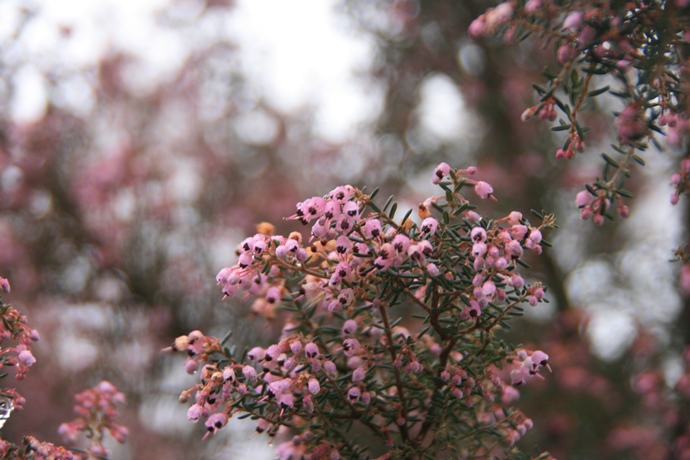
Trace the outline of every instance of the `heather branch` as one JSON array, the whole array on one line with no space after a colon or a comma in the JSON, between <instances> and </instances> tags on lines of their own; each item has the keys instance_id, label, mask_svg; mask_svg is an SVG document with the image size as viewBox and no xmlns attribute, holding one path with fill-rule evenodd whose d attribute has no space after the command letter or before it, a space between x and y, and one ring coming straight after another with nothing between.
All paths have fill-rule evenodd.
<instances>
[{"instance_id":1,"label":"heather branch","mask_svg":"<svg viewBox=\"0 0 690 460\"><path fill-rule=\"evenodd\" d=\"M507 311L515 305L505 300L512 289L534 306L544 298L542 288L528 286L514 268L526 249L541 253L542 233L546 220L536 229L518 212L485 224L459 190L470 185L482 199L493 198L493 188L486 182L465 177L477 173L476 167L455 171L443 162L434 172L434 180L446 194L429 198L419 206L420 225L404 220L404 226L392 221L397 205L393 204L387 215L371 201L371 197L350 186L338 187L325 197L313 197L301 203L292 219L313 223L311 256L295 231L288 238L261 232L243 241L238 250L238 265L222 269L216 278L227 297L243 292L255 297L253 310L274 319L273 309L281 308L289 321L279 342L265 348L256 346L246 354L247 364L238 363L216 340L197 331L178 338L171 349L188 352L185 367L189 373L200 372L201 383L181 396L185 402L195 392L195 402L187 413L192 422L204 418L210 435L216 433L236 411L260 415L258 430L277 423L298 432L296 445L281 445L295 456L355 455L361 449L346 436L355 421L386 442L391 454L413 459L428 452L427 441L467 433L488 410L503 385L493 371L484 367L507 357L501 346L484 361L472 359L487 341L495 340L489 330L507 318L487 311L497 303ZM418 332L424 324L402 316L392 324L388 310L406 301L421 309L430 325ZM549 360L541 351L536 369L525 351L513 379L528 379ZM475 451L483 442L481 433L462 450ZM232 401L232 409L221 409L224 401ZM307 266L312 256L319 269ZM214 360L215 353L225 354L226 359ZM390 436L389 428L399 433L395 440Z\"/></svg>"},{"instance_id":2,"label":"heather branch","mask_svg":"<svg viewBox=\"0 0 690 460\"><path fill-rule=\"evenodd\" d=\"M395 362L398 357L395 351L393 337L387 311L387 306L381 301L378 308L382 318L384 326L384 332L387 338L388 346L388 350L391 357L391 362ZM405 391L402 382L399 369L394 366L393 371L395 378L395 383L403 414L407 414ZM418 447L416 441L410 439L407 427L407 422L405 421L400 427L400 431L401 437L404 443L408 443L414 448Z\"/></svg>"}]
</instances>

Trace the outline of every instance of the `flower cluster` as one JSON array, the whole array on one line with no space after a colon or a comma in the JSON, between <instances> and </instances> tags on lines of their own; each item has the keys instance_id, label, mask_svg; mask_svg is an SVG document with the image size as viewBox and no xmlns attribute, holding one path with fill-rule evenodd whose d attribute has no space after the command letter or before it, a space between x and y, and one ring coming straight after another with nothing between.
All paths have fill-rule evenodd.
<instances>
[{"instance_id":1,"label":"flower cluster","mask_svg":"<svg viewBox=\"0 0 690 460\"><path fill-rule=\"evenodd\" d=\"M60 433L73 443L78 433L82 432L93 441L90 452L101 459L109 454L102 444L104 430L108 430L113 437L120 442L124 442L127 436L127 428L114 421L117 414L116 406L124 403L125 397L110 382L104 381L95 387L76 395L77 404L75 408L78 418L71 422L62 424L59 429ZM5 366L17 367L16 379L24 378L28 370L36 361L31 351L31 343L40 339L37 331L29 327L26 317L13 307L0 299L0 359ZM26 459L69 460L91 458L86 454L73 452L63 447L47 442L42 442L31 436L24 436L22 447L0 438L0 458ZM5 424L14 409L22 409L26 401L14 388L3 388L0 392L0 429ZM10 293L10 282L0 276L0 290ZM13 340L17 345L5 347L5 340Z\"/></svg>"},{"instance_id":2,"label":"flower cluster","mask_svg":"<svg viewBox=\"0 0 690 460\"><path fill-rule=\"evenodd\" d=\"M580 192L576 195L576 204L580 210L581 218L584 220L591 218L594 224L599 226L603 225L607 211L611 208L612 204L608 194L603 189L596 190L592 187L587 187L587 189ZM622 202L621 198L617 198L617 212L622 217L627 217L630 211L628 206Z\"/></svg>"},{"instance_id":3,"label":"flower cluster","mask_svg":"<svg viewBox=\"0 0 690 460\"><path fill-rule=\"evenodd\" d=\"M0 458L4 458L22 460L75 460L81 458L81 456L61 446L57 446L48 442L42 442L32 436L25 436L23 439L23 448L7 441L0 439Z\"/></svg>"},{"instance_id":4,"label":"flower cluster","mask_svg":"<svg viewBox=\"0 0 690 460\"><path fill-rule=\"evenodd\" d=\"M36 362L31 350L32 343L39 340L39 335L37 331L29 327L26 316L21 314L18 310L11 305L3 303L0 299L0 338L0 362L5 366L17 367L16 379L20 380L23 379L31 366ZM5 279L0 277L0 289L5 292L9 293L10 287L9 282ZM11 340L17 344L12 346L5 346L5 340Z\"/></svg>"},{"instance_id":5,"label":"flower cluster","mask_svg":"<svg viewBox=\"0 0 690 460\"><path fill-rule=\"evenodd\" d=\"M519 411L502 406L501 398L520 381L502 382L496 367L514 359L515 351L496 336L510 317L521 313L523 304L535 305L545 299L541 284L528 285L517 270L526 252L540 254L545 243L541 231L554 225L552 216L539 216L543 223L534 227L518 211L496 220L484 219L461 193L468 186L481 198L493 198L493 188L486 182L468 179L477 169L454 170L444 163L435 168L433 180L444 192L419 204L419 223L412 222L410 210L400 221L395 218L397 205L390 200L380 209L371 196L352 186L339 186L324 197L314 197L299 203L292 219L312 227L309 240L296 231L286 237L273 234L273 226L262 224L258 233L239 244L237 265L222 269L216 278L224 296L254 297L253 310L273 319L279 311L286 320L282 336L275 344L255 347L237 356L216 339L196 331L178 338L170 349L187 353L186 370L199 373L200 382L180 395L181 402L193 401L186 416L193 422L203 420L209 436L222 429L233 414L254 419L257 431L273 435L283 426L298 432L292 440L279 446L279 458L335 458L356 456L368 449L347 435L355 422L381 440L385 454L394 457L436 452L488 453L499 445L511 445L529 426ZM521 358L531 377L547 362L548 356L540 351ZM503 417L484 417L501 410ZM475 431L479 423L486 428Z\"/></svg>"},{"instance_id":6,"label":"flower cluster","mask_svg":"<svg viewBox=\"0 0 690 460\"><path fill-rule=\"evenodd\" d=\"M670 202L674 205L678 203L681 194L682 194L688 190L690 186L690 158L686 158L680 161L680 168L674 173L672 175L670 179L670 183L675 189L670 198Z\"/></svg>"},{"instance_id":7,"label":"flower cluster","mask_svg":"<svg viewBox=\"0 0 690 460\"><path fill-rule=\"evenodd\" d=\"M519 366L512 370L510 374L511 384L516 386L525 384L528 378L536 376L543 378L539 372L544 367L551 370L548 362L549 358L547 354L539 350L535 351L529 356L526 350L521 350L517 355Z\"/></svg>"},{"instance_id":8,"label":"flower cluster","mask_svg":"<svg viewBox=\"0 0 690 460\"><path fill-rule=\"evenodd\" d=\"M658 146L655 134L667 134L669 143L679 145L683 135L688 129L686 118L687 66L681 59L690 34L687 30L687 5L683 2L634 1L630 2L558 2L551 0L507 0L478 17L470 24L468 32L475 39L501 33L508 44L532 34L547 47L553 48L557 66L555 71L545 70L547 85L533 85L538 94L539 102L523 111L522 120L538 119L558 123L551 131L568 133L562 146L556 150L557 159L570 159L585 151L585 133L588 128L581 125L581 113L587 106L595 106L595 97L607 93L622 100L622 106L616 115L617 144L613 144L614 155L602 154L605 161L602 177L586 187L596 199L589 207L581 194L577 199L584 219L591 217L596 226L603 224L605 217L613 218L616 207L620 216L625 217L630 213L622 199L633 195L622 187L634 163L645 165L639 153L647 149L650 143ZM671 199L674 204L686 189L683 173L672 176L672 184L677 188Z\"/></svg>"},{"instance_id":9,"label":"flower cluster","mask_svg":"<svg viewBox=\"0 0 690 460\"><path fill-rule=\"evenodd\" d=\"M39 335L37 331L29 326L26 317L10 304L5 304L0 297L0 362L4 366L17 368L16 377L19 381L25 377L29 369L36 361L31 350L32 343L39 340ZM0 392L0 428L2 428L14 409L22 410L26 400L13 388L2 388ZM7 279L0 277L0 290L6 293L10 292L10 285ZM14 344L7 344L6 341L12 341Z\"/></svg>"},{"instance_id":10,"label":"flower cluster","mask_svg":"<svg viewBox=\"0 0 690 460\"><path fill-rule=\"evenodd\" d=\"M682 459L690 457L690 432L685 415L690 399L690 347L686 346L682 352L682 372L672 389L669 387L667 379L661 367L650 365L640 368L631 380L633 393L640 402L641 417L630 416L619 425L609 432L606 442L611 451L625 453L627 457L644 458L673 458ZM644 339L652 343L645 348L662 348L650 338ZM651 349L650 355L644 359L651 358L654 353Z\"/></svg>"},{"instance_id":11,"label":"flower cluster","mask_svg":"<svg viewBox=\"0 0 690 460\"><path fill-rule=\"evenodd\" d=\"M116 421L119 411L119 407L125 403L125 395L118 390L113 384L107 381L103 381L95 386L74 396L76 403L74 408L77 418L70 422L61 424L58 430L59 434L69 443L74 443L80 433L84 433L90 441L89 451L96 456L105 457L109 454L103 443L106 430L117 442L124 443L128 436L128 429Z\"/></svg>"}]
</instances>

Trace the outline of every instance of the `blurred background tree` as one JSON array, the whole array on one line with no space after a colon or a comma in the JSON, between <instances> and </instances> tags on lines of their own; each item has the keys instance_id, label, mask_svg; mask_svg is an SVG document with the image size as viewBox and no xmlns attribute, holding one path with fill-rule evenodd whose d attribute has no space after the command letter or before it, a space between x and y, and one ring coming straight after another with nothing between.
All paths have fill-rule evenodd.
<instances>
[{"instance_id":1,"label":"blurred background tree","mask_svg":"<svg viewBox=\"0 0 690 460\"><path fill-rule=\"evenodd\" d=\"M248 445L242 423L201 444L202 428L188 423L175 395L191 381L177 358L158 353L177 336L195 329L220 336L233 329L233 344L270 342L281 326L252 317L249 305L222 302L213 280L218 269L232 262L235 245L261 221L275 222L279 233L295 229L294 223L281 221L301 198L344 184L378 186L412 209L427 191L433 169L441 160L459 168L477 164L480 178L494 185L497 211L544 209L557 214L561 229L551 237L555 246L534 262L537 275L548 287L551 308L535 310L513 328L516 339L550 354L554 374L537 388L530 388L520 405L536 426L521 444L530 454L546 450L561 458L672 458L672 440L688 430L681 400L665 399L684 371L681 351L690 337L687 300L677 288L673 251L685 239L685 209L668 205L668 176L688 145L650 153L630 188L638 195L629 218L598 228L579 220L573 197L599 171L596 155L584 155L566 165L552 157L562 137L543 124L520 122L520 113L536 102L531 85L556 58L529 40L512 46L467 36L469 23L494 3L489 1L356 0L315 4L277 1L165 0L146 2L125 14L126 7L74 5L94 13L76 20L47 2L4 0L0 5L0 271L12 282L12 303L22 307L43 338L34 351L39 362L18 389L29 400L24 411L14 414L2 433L15 443L26 433L58 444L57 425L71 418L72 394L106 377L128 395L129 405L123 421L133 433L128 445L114 447L114 458L240 458L250 448L271 459L267 438L257 437ZM588 112L590 146L607 145L613 137L606 111L623 109L607 99L602 110ZM676 433L654 428L660 419Z\"/></svg>"}]
</instances>

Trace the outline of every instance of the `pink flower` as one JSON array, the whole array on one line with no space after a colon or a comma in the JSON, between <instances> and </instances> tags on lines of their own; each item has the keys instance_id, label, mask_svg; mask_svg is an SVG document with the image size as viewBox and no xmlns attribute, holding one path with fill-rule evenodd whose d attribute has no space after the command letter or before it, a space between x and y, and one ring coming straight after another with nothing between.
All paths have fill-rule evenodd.
<instances>
[{"instance_id":1,"label":"pink flower","mask_svg":"<svg viewBox=\"0 0 690 460\"><path fill-rule=\"evenodd\" d=\"M450 174L451 168L447 163L443 162L438 165L434 171L434 177L432 181L435 185L442 181L444 177L448 176Z\"/></svg>"},{"instance_id":2,"label":"pink flower","mask_svg":"<svg viewBox=\"0 0 690 460\"><path fill-rule=\"evenodd\" d=\"M391 243L396 252L400 254L404 253L409 249L410 241L408 237L402 234L397 234Z\"/></svg>"},{"instance_id":3,"label":"pink flower","mask_svg":"<svg viewBox=\"0 0 690 460\"><path fill-rule=\"evenodd\" d=\"M263 359L265 355L265 350L261 347L253 347L247 354L247 358L252 361L258 361Z\"/></svg>"},{"instance_id":4,"label":"pink flower","mask_svg":"<svg viewBox=\"0 0 690 460\"><path fill-rule=\"evenodd\" d=\"M508 281L509 285L515 287L513 288L519 289L523 287L524 285L524 279L519 275L514 273Z\"/></svg>"},{"instance_id":5,"label":"pink flower","mask_svg":"<svg viewBox=\"0 0 690 460\"><path fill-rule=\"evenodd\" d=\"M375 238L381 235L382 229L380 221L376 219L369 219L364 226L364 231L365 235L369 238Z\"/></svg>"},{"instance_id":6,"label":"pink flower","mask_svg":"<svg viewBox=\"0 0 690 460\"><path fill-rule=\"evenodd\" d=\"M424 235L432 235L435 233L438 226L438 222L435 218L431 217L426 217L428 218L424 219L421 225L421 233Z\"/></svg>"},{"instance_id":7,"label":"pink flower","mask_svg":"<svg viewBox=\"0 0 690 460\"><path fill-rule=\"evenodd\" d=\"M206 428L209 432L214 434L220 429L226 425L228 420L228 416L225 413L221 412L219 413L215 413L210 416L205 423Z\"/></svg>"},{"instance_id":8,"label":"pink flower","mask_svg":"<svg viewBox=\"0 0 690 460\"><path fill-rule=\"evenodd\" d=\"M438 267L434 264L429 262L426 266L427 273L431 276L434 277L439 276L440 272Z\"/></svg>"},{"instance_id":9,"label":"pink flower","mask_svg":"<svg viewBox=\"0 0 690 460\"><path fill-rule=\"evenodd\" d=\"M482 292L484 296L489 297L493 297L493 296L496 292L496 287L493 281L489 280L488 280L483 284L482 288Z\"/></svg>"},{"instance_id":10,"label":"pink flower","mask_svg":"<svg viewBox=\"0 0 690 460\"><path fill-rule=\"evenodd\" d=\"M270 346L266 349L264 357L265 361L271 361L277 359L281 353L280 347L279 346L274 344Z\"/></svg>"},{"instance_id":11,"label":"pink flower","mask_svg":"<svg viewBox=\"0 0 690 460\"><path fill-rule=\"evenodd\" d=\"M187 414L187 418L188 420L196 423L203 414L203 408L197 404L194 404L188 409Z\"/></svg>"},{"instance_id":12,"label":"pink flower","mask_svg":"<svg viewBox=\"0 0 690 460\"><path fill-rule=\"evenodd\" d=\"M352 382L355 383L363 381L366 375L366 371L363 367L359 367L354 370L354 371L352 375Z\"/></svg>"},{"instance_id":13,"label":"pink flower","mask_svg":"<svg viewBox=\"0 0 690 460\"><path fill-rule=\"evenodd\" d=\"M529 369L525 367L520 367L520 368L512 370L510 373L511 385L517 386L522 385L526 383L526 378L529 374Z\"/></svg>"},{"instance_id":14,"label":"pink flower","mask_svg":"<svg viewBox=\"0 0 690 460\"><path fill-rule=\"evenodd\" d=\"M345 254L351 251L352 245L350 240L347 236L343 235L340 235L336 241L336 252L339 254Z\"/></svg>"},{"instance_id":15,"label":"pink flower","mask_svg":"<svg viewBox=\"0 0 690 460\"><path fill-rule=\"evenodd\" d=\"M423 240L418 243L411 244L408 250L408 256L414 261L418 262L423 260L433 252L433 248L428 240Z\"/></svg>"},{"instance_id":16,"label":"pink flower","mask_svg":"<svg viewBox=\"0 0 690 460\"><path fill-rule=\"evenodd\" d=\"M471 230L470 235L472 241L482 243L486 241L487 237L487 233L485 229L481 227L475 227Z\"/></svg>"},{"instance_id":17,"label":"pink flower","mask_svg":"<svg viewBox=\"0 0 690 460\"><path fill-rule=\"evenodd\" d=\"M474 211L467 211L463 214L467 220L472 223L479 223L482 219L480 215Z\"/></svg>"},{"instance_id":18,"label":"pink flower","mask_svg":"<svg viewBox=\"0 0 690 460\"><path fill-rule=\"evenodd\" d=\"M302 404L305 409L308 413L312 413L314 411L314 407L313 400L310 394L305 394L302 400Z\"/></svg>"},{"instance_id":19,"label":"pink flower","mask_svg":"<svg viewBox=\"0 0 690 460\"><path fill-rule=\"evenodd\" d=\"M252 366L247 365L242 368L242 372L244 376L247 380L252 381L256 380L257 376L257 372L256 371Z\"/></svg>"},{"instance_id":20,"label":"pink flower","mask_svg":"<svg viewBox=\"0 0 690 460\"><path fill-rule=\"evenodd\" d=\"M577 56L578 50L572 47L567 43L560 46L557 51L557 59L560 64L563 65Z\"/></svg>"},{"instance_id":21,"label":"pink flower","mask_svg":"<svg viewBox=\"0 0 690 460\"><path fill-rule=\"evenodd\" d=\"M315 343L311 342L310 342L308 343L307 343L304 349L306 357L310 359L316 358L319 354L319 350L318 347Z\"/></svg>"},{"instance_id":22,"label":"pink flower","mask_svg":"<svg viewBox=\"0 0 690 460\"><path fill-rule=\"evenodd\" d=\"M349 262L340 262L336 267L334 271L334 275L336 276L338 282L345 280L350 278L351 274L351 266Z\"/></svg>"},{"instance_id":23,"label":"pink flower","mask_svg":"<svg viewBox=\"0 0 690 460\"><path fill-rule=\"evenodd\" d=\"M481 257L485 255L487 251L487 246L485 243L481 242L476 242L473 246L471 252L474 257L477 258Z\"/></svg>"},{"instance_id":24,"label":"pink flower","mask_svg":"<svg viewBox=\"0 0 690 460\"><path fill-rule=\"evenodd\" d=\"M358 328L357 322L354 320L350 319L345 322L342 327L341 331L344 336L350 336L354 334L357 330Z\"/></svg>"},{"instance_id":25,"label":"pink flower","mask_svg":"<svg viewBox=\"0 0 690 460\"><path fill-rule=\"evenodd\" d=\"M303 213L304 217L309 220L320 217L324 212L326 203L324 199L320 197L314 197L304 201L298 209Z\"/></svg>"},{"instance_id":26,"label":"pink flower","mask_svg":"<svg viewBox=\"0 0 690 460\"><path fill-rule=\"evenodd\" d=\"M295 355L298 355L302 352L303 348L302 343L298 340L291 342L289 347L291 352Z\"/></svg>"},{"instance_id":27,"label":"pink flower","mask_svg":"<svg viewBox=\"0 0 690 460\"><path fill-rule=\"evenodd\" d=\"M618 127L618 137L621 142L630 144L642 138L647 133L648 127L647 123L641 110L637 104L633 103L625 107L623 111L618 116L616 123Z\"/></svg>"},{"instance_id":28,"label":"pink flower","mask_svg":"<svg viewBox=\"0 0 690 460\"><path fill-rule=\"evenodd\" d=\"M576 204L578 208L582 208L587 205L591 202L592 196L587 190L584 190L579 192L576 196Z\"/></svg>"},{"instance_id":29,"label":"pink flower","mask_svg":"<svg viewBox=\"0 0 690 460\"><path fill-rule=\"evenodd\" d=\"M114 439L120 443L125 443L129 435L129 431L127 427L118 424L118 425L112 427L108 430L111 435Z\"/></svg>"},{"instance_id":30,"label":"pink flower","mask_svg":"<svg viewBox=\"0 0 690 460\"><path fill-rule=\"evenodd\" d=\"M507 243L505 247L506 254L510 256L515 259L520 258L523 254L523 249L520 245L518 241L513 240Z\"/></svg>"},{"instance_id":31,"label":"pink flower","mask_svg":"<svg viewBox=\"0 0 690 460\"><path fill-rule=\"evenodd\" d=\"M281 393L276 395L277 401L280 406L284 409L293 408L295 402L293 393L289 391Z\"/></svg>"},{"instance_id":32,"label":"pink flower","mask_svg":"<svg viewBox=\"0 0 690 460\"><path fill-rule=\"evenodd\" d=\"M475 191L482 199L486 199L487 198L493 193L493 189L491 185L483 181L478 181L475 185Z\"/></svg>"},{"instance_id":33,"label":"pink flower","mask_svg":"<svg viewBox=\"0 0 690 460\"><path fill-rule=\"evenodd\" d=\"M8 280L6 278L0 277L0 289L5 292L8 293L10 293L11 287L10 289L10 284Z\"/></svg>"},{"instance_id":34,"label":"pink flower","mask_svg":"<svg viewBox=\"0 0 690 460\"><path fill-rule=\"evenodd\" d=\"M566 29L575 30L579 29L583 21L584 16L582 12L574 11L567 16L563 23L562 29Z\"/></svg>"},{"instance_id":35,"label":"pink flower","mask_svg":"<svg viewBox=\"0 0 690 460\"><path fill-rule=\"evenodd\" d=\"M524 8L526 13L532 13L541 8L542 4L541 5L541 0L530 0L525 4Z\"/></svg>"},{"instance_id":36,"label":"pink flower","mask_svg":"<svg viewBox=\"0 0 690 460\"><path fill-rule=\"evenodd\" d=\"M266 293L266 301L270 304L274 304L279 302L281 298L281 291L280 287L275 286L270 288L269 288Z\"/></svg>"},{"instance_id":37,"label":"pink flower","mask_svg":"<svg viewBox=\"0 0 690 460\"><path fill-rule=\"evenodd\" d=\"M31 351L27 350L22 350L18 355L17 357L20 363L28 367L34 364L36 361L35 357L32 355Z\"/></svg>"},{"instance_id":38,"label":"pink flower","mask_svg":"<svg viewBox=\"0 0 690 460\"><path fill-rule=\"evenodd\" d=\"M349 185L344 185L346 186L341 186L337 187L329 193L329 197L333 200L337 202L342 204L349 200L352 196L353 192L353 187Z\"/></svg>"},{"instance_id":39,"label":"pink flower","mask_svg":"<svg viewBox=\"0 0 690 460\"><path fill-rule=\"evenodd\" d=\"M511 227L509 231L512 237L517 240L522 240L526 234L528 230L527 226L519 224L518 225L514 225Z\"/></svg>"},{"instance_id":40,"label":"pink flower","mask_svg":"<svg viewBox=\"0 0 690 460\"><path fill-rule=\"evenodd\" d=\"M361 346L358 340L354 338L349 338L343 341L343 350L346 356L351 357L358 354L361 348Z\"/></svg>"},{"instance_id":41,"label":"pink flower","mask_svg":"<svg viewBox=\"0 0 690 460\"><path fill-rule=\"evenodd\" d=\"M538 350L533 353L531 357L533 364L533 369L536 373L541 367L546 367L550 370L549 363L548 365L549 356L541 350Z\"/></svg>"},{"instance_id":42,"label":"pink flower","mask_svg":"<svg viewBox=\"0 0 690 460\"><path fill-rule=\"evenodd\" d=\"M233 382L235 381L236 377L234 370L230 367L228 365L223 371L222 375L224 380L232 383Z\"/></svg>"},{"instance_id":43,"label":"pink flower","mask_svg":"<svg viewBox=\"0 0 690 460\"><path fill-rule=\"evenodd\" d=\"M193 359L194 358L188 357L187 358L184 363L184 367L187 373L189 374L193 374L197 371L198 367L198 362Z\"/></svg>"},{"instance_id":44,"label":"pink flower","mask_svg":"<svg viewBox=\"0 0 690 460\"><path fill-rule=\"evenodd\" d=\"M308 388L310 393L315 395L319 393L321 388L320 385L319 381L315 378L310 378L308 382Z\"/></svg>"},{"instance_id":45,"label":"pink flower","mask_svg":"<svg viewBox=\"0 0 690 460\"><path fill-rule=\"evenodd\" d=\"M485 21L483 16L473 20L470 25L468 29L468 34L473 38L477 38L485 34L487 29Z\"/></svg>"},{"instance_id":46,"label":"pink flower","mask_svg":"<svg viewBox=\"0 0 690 460\"><path fill-rule=\"evenodd\" d=\"M336 364L329 360L324 362L323 367L326 373L335 376L337 372L337 369Z\"/></svg>"},{"instance_id":47,"label":"pink flower","mask_svg":"<svg viewBox=\"0 0 690 460\"><path fill-rule=\"evenodd\" d=\"M509 404L513 402L518 399L520 394L516 388L510 385L504 386L501 398L501 401L506 404Z\"/></svg>"},{"instance_id":48,"label":"pink flower","mask_svg":"<svg viewBox=\"0 0 690 460\"><path fill-rule=\"evenodd\" d=\"M348 392L348 397L351 405L359 401L361 395L361 391L357 386L353 386Z\"/></svg>"},{"instance_id":49,"label":"pink flower","mask_svg":"<svg viewBox=\"0 0 690 460\"><path fill-rule=\"evenodd\" d=\"M345 307L349 306L354 300L354 294L352 290L353 289L347 288L339 292L337 299L340 306L344 308Z\"/></svg>"},{"instance_id":50,"label":"pink flower","mask_svg":"<svg viewBox=\"0 0 690 460\"><path fill-rule=\"evenodd\" d=\"M539 229L533 229L530 233L529 238L533 243L538 244L541 242L543 237Z\"/></svg>"}]
</instances>

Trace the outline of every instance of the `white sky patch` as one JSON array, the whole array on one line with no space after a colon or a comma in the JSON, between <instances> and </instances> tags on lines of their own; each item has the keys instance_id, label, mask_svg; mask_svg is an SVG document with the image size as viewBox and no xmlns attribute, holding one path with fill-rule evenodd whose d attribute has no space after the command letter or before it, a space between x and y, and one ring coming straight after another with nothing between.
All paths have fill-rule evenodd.
<instances>
[{"instance_id":1,"label":"white sky patch","mask_svg":"<svg viewBox=\"0 0 690 460\"><path fill-rule=\"evenodd\" d=\"M420 91L420 97L419 114L421 126L436 136L446 141L457 140L464 132L463 127L467 122L466 110L463 98L457 87L450 78L442 74L435 74L428 77L422 84Z\"/></svg>"},{"instance_id":2,"label":"white sky patch","mask_svg":"<svg viewBox=\"0 0 690 460\"><path fill-rule=\"evenodd\" d=\"M628 347L636 334L636 329L635 322L632 316L628 313L610 309L592 313L587 330L587 334L594 352L603 359L608 360L613 360L619 357Z\"/></svg>"},{"instance_id":3,"label":"white sky patch","mask_svg":"<svg viewBox=\"0 0 690 460\"><path fill-rule=\"evenodd\" d=\"M190 46L180 34L156 22L156 13L168 5L168 0L142 0L132 1L104 0L74 0L58 2L43 0L42 9L47 25L58 25L72 27L74 35L61 41L65 43L59 51L70 63L85 65L94 64L107 50L120 50L137 58L139 64L129 67L126 80L136 89L146 92L178 70L190 52Z\"/></svg>"},{"instance_id":4,"label":"white sky patch","mask_svg":"<svg viewBox=\"0 0 690 460\"><path fill-rule=\"evenodd\" d=\"M315 110L314 130L328 141L341 142L355 135L359 126L377 116L381 110L382 92L355 73L364 70L373 62L375 44L363 34L356 36L335 9L336 0L313 1L305 0L239 0L226 21L220 24L199 21L197 31L208 39L228 37L237 44L242 70L251 86L274 107L286 113L309 106ZM107 0L38 0L39 12L31 21L23 36L23 51L46 70L69 67L83 69L96 64L99 58L109 51L121 50L137 58L137 62L126 69L125 81L135 90L145 93L174 75L199 41L186 34L157 22L155 15L171 4L169 0L141 0L133 1ZM34 97L17 98L14 105L17 118L27 121L41 116L47 95L39 90L34 78L26 80L31 87L24 92ZM59 28L69 28L70 36L60 36Z\"/></svg>"},{"instance_id":5,"label":"white sky patch","mask_svg":"<svg viewBox=\"0 0 690 460\"><path fill-rule=\"evenodd\" d=\"M32 66L24 66L15 74L14 79L20 83L16 85L12 100L10 109L12 117L19 122L30 122L41 118L44 116L47 106L47 92L46 83L42 75L37 69Z\"/></svg>"},{"instance_id":6,"label":"white sky patch","mask_svg":"<svg viewBox=\"0 0 690 460\"><path fill-rule=\"evenodd\" d=\"M286 113L300 108L312 106L316 108L315 128L319 134L332 141L341 141L354 134L357 125L377 115L380 108L380 97L372 97L372 89L367 90L363 82L353 74L358 70L365 70L371 61L374 51L374 44L364 38L348 34L343 25L338 23L333 0L324 1L292 0L240 0L233 12L230 27L233 38L238 42L241 52L240 60L250 83L277 109Z\"/></svg>"}]
</instances>

